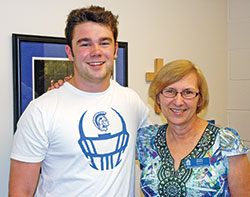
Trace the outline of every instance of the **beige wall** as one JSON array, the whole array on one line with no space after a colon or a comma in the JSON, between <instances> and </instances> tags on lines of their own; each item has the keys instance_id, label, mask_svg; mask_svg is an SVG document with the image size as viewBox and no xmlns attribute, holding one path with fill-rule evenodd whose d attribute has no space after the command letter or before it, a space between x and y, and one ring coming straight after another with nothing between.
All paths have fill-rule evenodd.
<instances>
[{"instance_id":1,"label":"beige wall","mask_svg":"<svg viewBox=\"0 0 250 197\"><path fill-rule=\"evenodd\" d=\"M246 145L250 148L250 131L249 127L250 113L250 35L250 0L228 0L228 66L229 70L228 77L228 105L227 109L228 117L228 125L238 130ZM248 154L250 160L250 151Z\"/></svg>"},{"instance_id":2,"label":"beige wall","mask_svg":"<svg viewBox=\"0 0 250 197\"><path fill-rule=\"evenodd\" d=\"M201 115L207 119L215 119L218 124L227 125L227 82L228 78L227 65L227 4L226 0L190 0L186 1L180 0L129 0L125 1L121 0L83 0L65 1L67 0L55 1L48 0L38 1L27 0L19 1L18 0L6 1L2 0L0 6L1 29L0 34L1 51L0 56L1 62L0 66L1 74L0 80L1 84L0 109L0 123L1 127L0 132L0 196L7 196L7 189L9 169L9 158L13 137L13 109L12 56L11 33L17 33L36 34L52 36L63 36L63 32L65 23L66 16L71 9L92 4L97 4L105 6L110 9L115 13L120 15L119 40L129 42L129 86L137 91L146 103L148 103L147 95L148 83L145 82L145 72L153 71L154 67L154 59L158 57L163 58L165 63L175 59L184 58L189 59L199 65L207 79L210 90L211 100L208 111ZM151 110L150 117L153 122L162 123L162 119L154 115L153 108L149 105Z\"/></svg>"}]
</instances>

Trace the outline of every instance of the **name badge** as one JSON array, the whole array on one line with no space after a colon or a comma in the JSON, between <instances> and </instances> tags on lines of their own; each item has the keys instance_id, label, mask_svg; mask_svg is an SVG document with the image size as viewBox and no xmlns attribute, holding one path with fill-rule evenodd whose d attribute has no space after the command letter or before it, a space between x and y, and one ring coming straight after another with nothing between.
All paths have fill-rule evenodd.
<instances>
[{"instance_id":1,"label":"name badge","mask_svg":"<svg viewBox=\"0 0 250 197\"><path fill-rule=\"evenodd\" d=\"M207 158L199 158L189 159L185 159L185 167L188 168L194 168L208 166L210 165L210 158L206 157Z\"/></svg>"}]
</instances>

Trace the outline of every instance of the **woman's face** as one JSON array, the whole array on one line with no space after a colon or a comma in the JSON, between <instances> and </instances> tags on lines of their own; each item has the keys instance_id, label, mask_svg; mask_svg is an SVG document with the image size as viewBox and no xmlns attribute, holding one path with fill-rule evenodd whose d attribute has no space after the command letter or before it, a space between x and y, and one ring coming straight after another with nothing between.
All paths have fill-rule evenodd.
<instances>
[{"instance_id":1,"label":"woman's face","mask_svg":"<svg viewBox=\"0 0 250 197\"><path fill-rule=\"evenodd\" d=\"M160 93L157 98L157 103L160 105L162 112L167 120L168 120L168 124L176 125L177 126L181 126L189 123L197 117L196 110L198 105L200 94L195 97L191 99L186 99L182 97L180 93L178 93L175 97L171 98L166 97L161 93ZM195 73L191 72L185 76L180 80L164 88L164 90L171 91L184 92L182 91L188 90L193 91L198 93L199 91L197 84L197 77Z\"/></svg>"}]
</instances>

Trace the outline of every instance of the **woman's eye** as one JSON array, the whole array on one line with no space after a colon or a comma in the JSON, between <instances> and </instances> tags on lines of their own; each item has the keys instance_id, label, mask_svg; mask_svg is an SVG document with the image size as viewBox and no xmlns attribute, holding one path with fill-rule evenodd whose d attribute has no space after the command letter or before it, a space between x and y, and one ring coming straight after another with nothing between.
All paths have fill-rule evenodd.
<instances>
[{"instance_id":1,"label":"woman's eye","mask_svg":"<svg viewBox=\"0 0 250 197\"><path fill-rule=\"evenodd\" d=\"M194 94L194 92L190 90L187 90L183 92L187 95L192 94Z\"/></svg>"},{"instance_id":2,"label":"woman's eye","mask_svg":"<svg viewBox=\"0 0 250 197\"><path fill-rule=\"evenodd\" d=\"M168 93L173 93L177 92L173 89L170 89L165 91Z\"/></svg>"}]
</instances>

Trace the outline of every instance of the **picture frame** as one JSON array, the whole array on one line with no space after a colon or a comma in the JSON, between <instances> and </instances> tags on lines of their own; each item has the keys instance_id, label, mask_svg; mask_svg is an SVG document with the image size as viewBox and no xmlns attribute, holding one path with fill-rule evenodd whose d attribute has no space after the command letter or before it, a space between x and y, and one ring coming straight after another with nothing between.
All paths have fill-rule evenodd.
<instances>
[{"instance_id":1,"label":"picture frame","mask_svg":"<svg viewBox=\"0 0 250 197\"><path fill-rule=\"evenodd\" d=\"M56 81L72 74L73 68L72 62L68 60L65 50L66 42L65 38L61 37L44 36L36 35L19 34L13 33L12 36L13 60L13 85L14 107L14 131L15 133L17 121L28 105L30 101L46 92L51 80ZM119 41L118 44L119 45L113 73L113 79L123 86L128 86L128 43Z\"/></svg>"}]
</instances>

